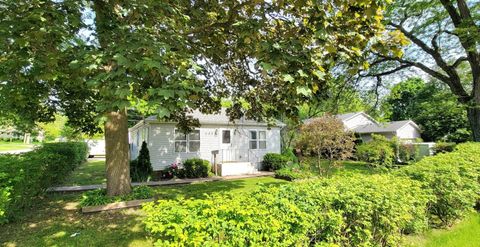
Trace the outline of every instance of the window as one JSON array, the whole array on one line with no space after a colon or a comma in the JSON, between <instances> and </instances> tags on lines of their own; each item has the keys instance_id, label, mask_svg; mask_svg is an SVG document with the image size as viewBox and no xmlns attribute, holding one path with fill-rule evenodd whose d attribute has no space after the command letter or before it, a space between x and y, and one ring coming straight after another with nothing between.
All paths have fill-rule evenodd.
<instances>
[{"instance_id":1,"label":"window","mask_svg":"<svg viewBox=\"0 0 480 247\"><path fill-rule=\"evenodd\" d=\"M257 132L255 131L250 131L250 149L257 149Z\"/></svg>"},{"instance_id":2,"label":"window","mask_svg":"<svg viewBox=\"0 0 480 247\"><path fill-rule=\"evenodd\" d=\"M266 141L266 131L250 131L250 141L249 145L250 149L266 149L267 144Z\"/></svg>"},{"instance_id":3,"label":"window","mask_svg":"<svg viewBox=\"0 0 480 247\"><path fill-rule=\"evenodd\" d=\"M231 131L229 130L223 130L222 133L222 143L225 144L230 144L231 142Z\"/></svg>"},{"instance_id":4,"label":"window","mask_svg":"<svg viewBox=\"0 0 480 247\"><path fill-rule=\"evenodd\" d=\"M259 149L266 149L266 131L258 131L258 143Z\"/></svg>"},{"instance_id":5,"label":"window","mask_svg":"<svg viewBox=\"0 0 480 247\"><path fill-rule=\"evenodd\" d=\"M200 131L198 130L194 130L188 134L185 134L179 131L175 131L175 152L198 152L200 148Z\"/></svg>"}]
</instances>

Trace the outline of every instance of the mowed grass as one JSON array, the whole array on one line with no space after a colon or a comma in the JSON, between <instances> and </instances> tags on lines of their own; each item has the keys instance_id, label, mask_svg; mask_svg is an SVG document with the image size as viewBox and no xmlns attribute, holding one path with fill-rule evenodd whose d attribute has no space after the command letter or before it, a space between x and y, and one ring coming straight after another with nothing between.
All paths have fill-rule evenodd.
<instances>
[{"instance_id":1,"label":"mowed grass","mask_svg":"<svg viewBox=\"0 0 480 247\"><path fill-rule=\"evenodd\" d=\"M105 163L104 159L97 159L93 158L95 159L90 159L85 163L78 167L72 174L63 184L65 186L84 185L88 185L101 184L106 183L105 167Z\"/></svg>"},{"instance_id":2,"label":"mowed grass","mask_svg":"<svg viewBox=\"0 0 480 247\"><path fill-rule=\"evenodd\" d=\"M144 230L142 222L143 215L141 209L131 209L89 214L82 214L77 207L82 193L73 194L50 194L41 199L24 215L15 222L1 226L0 241L5 246L136 246L152 246L152 242ZM203 198L208 194L219 192L241 193L251 191L263 186L276 186L288 182L270 177L246 178L245 179L199 183L187 185L154 187L161 199L169 199L177 197L186 197Z\"/></svg>"},{"instance_id":3,"label":"mowed grass","mask_svg":"<svg viewBox=\"0 0 480 247\"><path fill-rule=\"evenodd\" d=\"M480 247L480 213L476 212L470 214L462 221L450 228L446 229L434 229L420 235L407 236L404 240L404 246L409 247Z\"/></svg>"},{"instance_id":4,"label":"mowed grass","mask_svg":"<svg viewBox=\"0 0 480 247\"><path fill-rule=\"evenodd\" d=\"M10 151L21 150L30 149L34 147L34 145L32 144L26 144L19 142L2 142L4 141L0 142L0 152L3 151Z\"/></svg>"}]
</instances>

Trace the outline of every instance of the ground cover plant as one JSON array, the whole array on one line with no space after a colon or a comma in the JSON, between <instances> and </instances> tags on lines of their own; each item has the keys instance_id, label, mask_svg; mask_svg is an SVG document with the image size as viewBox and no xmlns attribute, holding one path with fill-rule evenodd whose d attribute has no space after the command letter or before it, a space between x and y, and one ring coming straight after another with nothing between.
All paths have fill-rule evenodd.
<instances>
[{"instance_id":1,"label":"ground cover plant","mask_svg":"<svg viewBox=\"0 0 480 247\"><path fill-rule=\"evenodd\" d=\"M83 193L82 198L79 205L83 207L88 206L93 206L104 205L109 203L125 201L134 200L144 199L148 199L153 198L155 194L153 189L147 186L138 186L133 188L131 193L127 195L119 196L107 196L105 189L100 189L89 191Z\"/></svg>"}]
</instances>

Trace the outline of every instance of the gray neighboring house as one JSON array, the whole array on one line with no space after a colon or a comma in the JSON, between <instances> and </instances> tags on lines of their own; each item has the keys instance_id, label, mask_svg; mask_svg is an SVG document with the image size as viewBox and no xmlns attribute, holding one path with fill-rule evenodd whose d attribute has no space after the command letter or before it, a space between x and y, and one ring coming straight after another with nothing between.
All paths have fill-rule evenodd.
<instances>
[{"instance_id":1,"label":"gray neighboring house","mask_svg":"<svg viewBox=\"0 0 480 247\"><path fill-rule=\"evenodd\" d=\"M129 129L129 136L131 159L136 159L143 141L147 143L149 149L151 162L154 170L163 170L173 163L180 163L189 158L200 158L219 164L218 174L223 176L249 174L257 173L260 168L263 157L266 153L281 153L281 145L280 131L284 124L278 121L275 126L269 126L265 123L246 119L240 119L231 123L223 108L221 113L208 115L195 111L189 115L198 120L201 126L188 134L182 133L176 129L176 123L158 120L155 116L149 117Z\"/></svg>"},{"instance_id":2,"label":"gray neighboring house","mask_svg":"<svg viewBox=\"0 0 480 247\"><path fill-rule=\"evenodd\" d=\"M396 137L401 140L407 142L414 142L416 139L421 137L421 132L419 126L411 120L396 121L385 123L379 123L373 118L367 114L363 112L357 112L353 113L348 113L336 115L334 116L339 119L343 122L346 130L352 131L358 135L363 141L369 141L372 139L371 135L374 134L382 135L390 139L393 137Z\"/></svg>"}]
</instances>

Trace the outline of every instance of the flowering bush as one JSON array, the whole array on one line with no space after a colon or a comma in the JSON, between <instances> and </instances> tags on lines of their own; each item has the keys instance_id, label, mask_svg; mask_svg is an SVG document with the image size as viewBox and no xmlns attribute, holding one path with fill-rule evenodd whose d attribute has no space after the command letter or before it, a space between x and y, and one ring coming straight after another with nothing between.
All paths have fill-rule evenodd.
<instances>
[{"instance_id":1,"label":"flowering bush","mask_svg":"<svg viewBox=\"0 0 480 247\"><path fill-rule=\"evenodd\" d=\"M161 172L161 178L164 179L181 178L185 178L185 171L183 168L182 163L178 162L175 162L173 163Z\"/></svg>"}]
</instances>

